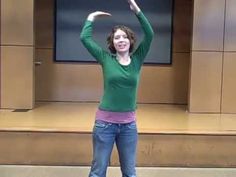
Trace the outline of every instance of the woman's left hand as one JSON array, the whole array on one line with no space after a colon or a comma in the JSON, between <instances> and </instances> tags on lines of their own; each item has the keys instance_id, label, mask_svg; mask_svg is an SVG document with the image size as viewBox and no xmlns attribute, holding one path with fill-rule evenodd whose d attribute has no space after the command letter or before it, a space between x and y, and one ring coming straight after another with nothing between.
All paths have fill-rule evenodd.
<instances>
[{"instance_id":1,"label":"woman's left hand","mask_svg":"<svg viewBox=\"0 0 236 177\"><path fill-rule=\"evenodd\" d=\"M130 6L130 9L136 13L137 13L141 10L140 9L135 1L136 0L127 0Z\"/></svg>"}]
</instances>

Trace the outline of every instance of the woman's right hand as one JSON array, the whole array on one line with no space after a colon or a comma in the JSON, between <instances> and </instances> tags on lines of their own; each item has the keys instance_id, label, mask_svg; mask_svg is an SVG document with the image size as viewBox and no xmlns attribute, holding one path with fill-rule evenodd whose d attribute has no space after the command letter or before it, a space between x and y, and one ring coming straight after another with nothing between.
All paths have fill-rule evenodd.
<instances>
[{"instance_id":1,"label":"woman's right hand","mask_svg":"<svg viewBox=\"0 0 236 177\"><path fill-rule=\"evenodd\" d=\"M100 11L97 11L90 13L88 16L87 20L92 21L93 21L98 18L102 17L111 16L111 14L106 12Z\"/></svg>"}]
</instances>

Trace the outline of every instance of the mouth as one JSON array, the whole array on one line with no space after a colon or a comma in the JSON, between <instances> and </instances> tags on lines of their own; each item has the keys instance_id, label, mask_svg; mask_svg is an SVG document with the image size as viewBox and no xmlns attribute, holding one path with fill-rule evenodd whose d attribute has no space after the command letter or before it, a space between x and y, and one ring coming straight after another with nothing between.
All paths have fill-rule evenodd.
<instances>
[{"instance_id":1,"label":"mouth","mask_svg":"<svg viewBox=\"0 0 236 177\"><path fill-rule=\"evenodd\" d=\"M127 45L125 44L119 44L118 47L119 49L123 49L126 48Z\"/></svg>"}]
</instances>

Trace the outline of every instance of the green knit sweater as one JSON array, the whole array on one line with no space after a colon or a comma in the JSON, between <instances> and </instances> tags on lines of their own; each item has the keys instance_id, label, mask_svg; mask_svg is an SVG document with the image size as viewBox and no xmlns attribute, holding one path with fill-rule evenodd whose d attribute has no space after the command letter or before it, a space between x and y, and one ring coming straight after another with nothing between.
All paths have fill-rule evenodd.
<instances>
[{"instance_id":1,"label":"green knit sweater","mask_svg":"<svg viewBox=\"0 0 236 177\"><path fill-rule=\"evenodd\" d=\"M93 22L87 20L82 30L80 37L82 42L87 49L91 54L101 65L103 70L104 90L103 96L101 100L99 108L103 110L111 111L116 112L124 112L133 111L136 109L136 105L137 89L138 85L141 66L146 55L149 49L154 33L150 24L142 12L140 12L136 15L140 23L144 33L144 36L141 42L135 51L131 55L131 63L126 66L120 64L116 58L116 55L110 53L100 47L92 38Z\"/></svg>"}]
</instances>

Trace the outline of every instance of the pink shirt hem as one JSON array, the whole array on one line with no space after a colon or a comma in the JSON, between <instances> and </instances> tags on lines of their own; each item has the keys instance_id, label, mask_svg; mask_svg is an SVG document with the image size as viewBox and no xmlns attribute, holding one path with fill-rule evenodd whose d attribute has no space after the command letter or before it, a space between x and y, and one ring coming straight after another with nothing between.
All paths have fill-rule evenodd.
<instances>
[{"instance_id":1,"label":"pink shirt hem","mask_svg":"<svg viewBox=\"0 0 236 177\"><path fill-rule=\"evenodd\" d=\"M100 120L112 123L128 123L132 122L136 120L136 116L135 111L127 112L117 112L107 111L99 109L96 112L96 120Z\"/></svg>"}]
</instances>

